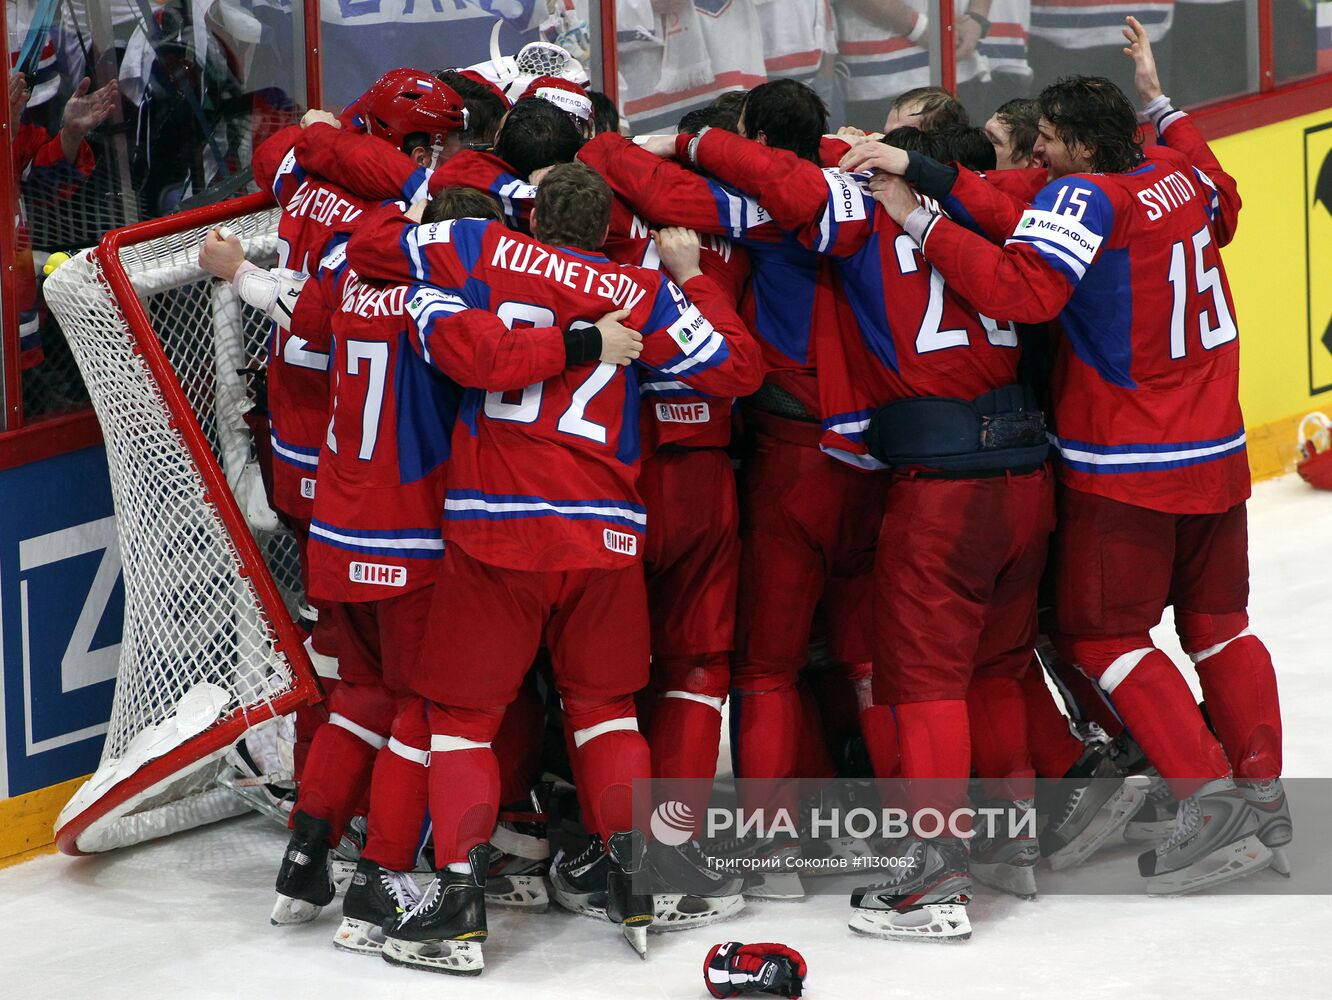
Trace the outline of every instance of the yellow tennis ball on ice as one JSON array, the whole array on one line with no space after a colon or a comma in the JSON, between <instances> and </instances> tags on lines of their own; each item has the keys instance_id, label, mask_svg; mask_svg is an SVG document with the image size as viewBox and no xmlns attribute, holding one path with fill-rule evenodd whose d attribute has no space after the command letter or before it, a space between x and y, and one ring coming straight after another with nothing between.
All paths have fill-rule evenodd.
<instances>
[{"instance_id":1,"label":"yellow tennis ball on ice","mask_svg":"<svg viewBox=\"0 0 1332 1000\"><path fill-rule=\"evenodd\" d=\"M48 276L52 274L54 270L70 259L70 254L63 252L56 252L49 256L43 268L43 274Z\"/></svg>"}]
</instances>

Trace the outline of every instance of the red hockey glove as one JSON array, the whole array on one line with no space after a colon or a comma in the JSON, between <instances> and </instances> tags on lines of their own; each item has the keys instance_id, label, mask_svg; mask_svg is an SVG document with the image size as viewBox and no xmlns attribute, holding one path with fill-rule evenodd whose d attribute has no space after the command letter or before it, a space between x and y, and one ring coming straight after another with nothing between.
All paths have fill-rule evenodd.
<instances>
[{"instance_id":1,"label":"red hockey glove","mask_svg":"<svg viewBox=\"0 0 1332 1000\"><path fill-rule=\"evenodd\" d=\"M798 952L780 943L741 944L737 941L713 946L706 958L704 968L706 986L713 997L726 998L752 993L765 993L782 997L797 998L802 995L803 981L808 972L806 962Z\"/></svg>"}]
</instances>

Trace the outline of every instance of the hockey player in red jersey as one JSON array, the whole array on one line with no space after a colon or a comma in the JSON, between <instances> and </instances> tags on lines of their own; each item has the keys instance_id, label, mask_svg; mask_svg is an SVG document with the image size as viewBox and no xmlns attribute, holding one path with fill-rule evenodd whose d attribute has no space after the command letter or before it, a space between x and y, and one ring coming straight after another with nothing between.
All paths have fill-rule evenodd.
<instances>
[{"instance_id":1,"label":"hockey player in red jersey","mask_svg":"<svg viewBox=\"0 0 1332 1000\"><path fill-rule=\"evenodd\" d=\"M546 100L533 97L518 101L502 121L493 154L466 149L434 170L401 155L392 154L353 131L337 128L332 116L323 117L306 128L297 145L298 157L312 169L366 198L418 201L451 186L471 187L489 193L499 201L511 226L527 231L527 217L536 193L529 176L539 169L573 159L583 141L567 113Z\"/></svg>"},{"instance_id":2,"label":"hockey player in red jersey","mask_svg":"<svg viewBox=\"0 0 1332 1000\"><path fill-rule=\"evenodd\" d=\"M979 307L1034 323L1058 318L1061 338L1054 376L1056 437L1061 485L1056 608L1061 646L1110 696L1130 731L1181 801L1173 835L1138 860L1151 892L1182 893L1262 869L1291 837L1281 784L1281 720L1270 654L1248 628L1246 499L1250 489L1238 395L1238 332L1219 250L1233 235L1240 204L1235 185L1184 114L1173 109L1145 68L1149 45L1140 24L1129 18L1128 38L1141 59L1139 83L1147 114L1166 144L1143 155L1135 140L1136 115L1122 92L1101 78L1075 78L1043 91L1041 134L1036 150L1051 178L1027 211L1015 213L1006 245L999 248L927 208L888 177L877 183L887 208L920 243L927 260ZM1171 603L1182 645L1196 663L1217 743L1180 675L1147 634ZM857 149L851 156L895 173L908 170L901 157ZM934 166L917 165L915 177L940 177Z\"/></svg>"},{"instance_id":3,"label":"hockey player in red jersey","mask_svg":"<svg viewBox=\"0 0 1332 1000\"><path fill-rule=\"evenodd\" d=\"M318 457L326 429L328 392L327 352L310 349L307 342L275 323L268 352L267 391L272 462L272 504L296 535L305 566L305 540L313 503ZM293 125L272 136L255 150L253 168L259 189L272 192L280 207L278 267L296 276L316 271L333 238L351 232L366 209L380 200L337 185L307 163L297 147L304 130ZM453 136L464 124L462 101L452 90L422 72L403 68L387 73L356 102L356 127L368 130L364 140L383 154L390 146L428 165L457 143ZM332 653L332 647L318 628L317 652Z\"/></svg>"},{"instance_id":4,"label":"hockey player in red jersey","mask_svg":"<svg viewBox=\"0 0 1332 1000\"><path fill-rule=\"evenodd\" d=\"M731 748L738 777L784 779L796 776L802 708L795 681L806 660L815 611L830 585L865 577L871 569L885 483L879 475L868 475L829 460L818 451L820 402L812 337L814 329L855 326L839 288L832 263L780 230L753 197L671 162L660 160L622 137L602 134L580 153L638 213L648 218L727 236L750 251L753 277L741 312L761 345L768 372L761 392L745 401L744 415L757 443L741 484L742 559L731 687L735 739ZM827 115L818 96L796 81L784 80L756 87L746 98L741 129L812 162L817 160ZM752 895L799 896L803 891L795 874L768 871L746 889ZM837 657L843 665L867 662L870 653L847 642ZM853 614L831 626L831 633L845 638L862 633ZM649 140L672 145L668 137Z\"/></svg>"},{"instance_id":5,"label":"hockey player in red jersey","mask_svg":"<svg viewBox=\"0 0 1332 1000\"><path fill-rule=\"evenodd\" d=\"M326 859L369 786L371 790L368 837L349 887L335 944L349 951L378 952L383 944L378 928L418 899L411 876L426 812L426 764L430 744L424 702L408 690L407 679L417 661L443 545L440 522L451 415L460 392L415 359L407 340L406 285L366 285L346 264L345 239L336 242L300 295L292 320L292 332L331 352L333 383L331 412L322 454L309 549L312 593L324 602L341 651L342 680L330 695L330 722L316 733L292 818L293 835L278 877L274 922L309 920L333 897ZM451 370L477 387L502 392L560 372L569 360L570 336L555 328L528 330L516 337L493 313L467 309L445 323ZM606 317L591 338L607 363L624 363L636 356L641 338ZM499 207L486 195L458 187L436 209L442 213L499 219ZM571 340L581 349L589 335L579 332Z\"/></svg>"},{"instance_id":6,"label":"hockey player in red jersey","mask_svg":"<svg viewBox=\"0 0 1332 1000\"><path fill-rule=\"evenodd\" d=\"M582 862L551 870L557 901L620 923L640 953L654 912L650 890L631 879L643 869L644 843L630 816L631 781L651 774L647 747L637 728L632 696L647 680L648 624L641 564L646 516L634 485L639 457L637 370L604 365L578 367L514 393L466 391L456 427L444 508L447 549L431 619L425 656L412 686L431 702L430 806L439 872L422 905L386 931L388 960L446 972L478 972L486 929L483 893L487 838L495 821L499 780L491 741L542 641L548 646L575 749L575 770L593 811L587 822L597 835ZM657 272L617 267L598 254L609 221L610 191L588 167L568 163L554 168L540 186L532 223L559 250L491 223L467 220L419 225L391 209L381 210L349 245L352 264L379 279L424 282L408 302L424 359L439 363L438 323L466 306L493 309L510 326L573 322L615 307L627 311L626 325L644 330L642 365L723 397L749 392L760 379L757 351L717 288L693 266L682 290Z\"/></svg>"},{"instance_id":7,"label":"hockey player in red jersey","mask_svg":"<svg viewBox=\"0 0 1332 1000\"><path fill-rule=\"evenodd\" d=\"M798 233L807 246L839 257L843 282L859 327L858 334L822 336L816 341L828 448L857 465L894 470L880 530L875 572L874 701L895 711L903 778L930 780L942 786L916 804L948 810L962 804L964 782L974 768L991 796L1021 799L1032 794L1020 684L1035 637L1036 590L1053 521L1052 483L1044 464L1047 448L1040 411L1016 381L1018 351L1015 331L980 314L921 264L916 247L852 175L816 167L791 155L716 129L677 140L678 152L709 173L752 192L780 227ZM884 937L922 937L922 909L939 937L969 934L965 907L970 895L967 852L961 841L941 839L906 846L914 865L903 865L882 885L853 896L853 928ZM976 876L1020 894L1034 894L1035 844L976 844Z\"/></svg>"}]
</instances>

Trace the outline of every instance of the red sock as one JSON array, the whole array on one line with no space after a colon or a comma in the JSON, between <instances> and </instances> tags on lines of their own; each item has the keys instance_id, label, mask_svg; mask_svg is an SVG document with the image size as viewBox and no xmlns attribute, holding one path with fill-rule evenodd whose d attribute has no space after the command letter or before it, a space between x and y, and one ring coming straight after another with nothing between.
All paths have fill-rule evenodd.
<instances>
[{"instance_id":1,"label":"red sock","mask_svg":"<svg viewBox=\"0 0 1332 1000\"><path fill-rule=\"evenodd\" d=\"M876 778L882 781L900 777L902 765L897 722L892 707L887 705L870 705L859 712L860 725L868 754Z\"/></svg>"},{"instance_id":2,"label":"red sock","mask_svg":"<svg viewBox=\"0 0 1332 1000\"><path fill-rule=\"evenodd\" d=\"M1196 665L1209 717L1238 779L1259 780L1280 776L1282 767L1282 727L1276 680L1269 651L1255 635L1240 635L1215 652L1199 654Z\"/></svg>"},{"instance_id":3,"label":"red sock","mask_svg":"<svg viewBox=\"0 0 1332 1000\"><path fill-rule=\"evenodd\" d=\"M478 844L488 841L494 828L498 810L500 789L499 770L491 743L503 717L503 709L471 710L436 705L430 706L431 756L428 774L429 805L437 867L466 862L468 851Z\"/></svg>"},{"instance_id":4,"label":"red sock","mask_svg":"<svg viewBox=\"0 0 1332 1000\"><path fill-rule=\"evenodd\" d=\"M1028 751L1036 774L1042 778L1053 779L1062 778L1080 757L1083 748L1081 742L1071 731L1068 720L1059 709L1045 681L1045 673L1034 658L1032 667L1027 670L1021 681L1027 724Z\"/></svg>"},{"instance_id":5,"label":"red sock","mask_svg":"<svg viewBox=\"0 0 1332 1000\"><path fill-rule=\"evenodd\" d=\"M577 748L580 794L585 790L585 800L592 812L590 824L585 816L584 826L599 833L605 841L614 833L627 831L633 828L632 803L633 780L649 778L652 772L648 744L637 730L614 730L592 737Z\"/></svg>"},{"instance_id":6,"label":"red sock","mask_svg":"<svg viewBox=\"0 0 1332 1000\"><path fill-rule=\"evenodd\" d=\"M418 698L401 698L389 743L376 757L371 783L367 841L362 855L390 871L408 871L414 868L427 816L429 733L424 702Z\"/></svg>"},{"instance_id":7,"label":"red sock","mask_svg":"<svg viewBox=\"0 0 1332 1000\"><path fill-rule=\"evenodd\" d=\"M902 776L913 783L909 799L914 809L935 808L947 817L965 801L966 782L970 775L971 747L966 700L958 699L903 703L895 706L902 760Z\"/></svg>"},{"instance_id":8,"label":"red sock","mask_svg":"<svg viewBox=\"0 0 1332 1000\"><path fill-rule=\"evenodd\" d=\"M329 723L321 726L311 743L298 793L298 800L293 812L300 811L329 822L331 830L329 845L336 846L348 823L367 791L378 748L340 725Z\"/></svg>"},{"instance_id":9,"label":"red sock","mask_svg":"<svg viewBox=\"0 0 1332 1000\"><path fill-rule=\"evenodd\" d=\"M670 692L654 699L649 739L653 779L672 781L669 796L686 804L697 822L705 815L716 771L720 738L722 698L702 700L708 696L689 695L685 692Z\"/></svg>"},{"instance_id":10,"label":"red sock","mask_svg":"<svg viewBox=\"0 0 1332 1000\"><path fill-rule=\"evenodd\" d=\"M982 781L986 794L992 799L1009 801L1033 798L1035 773L1026 744L1027 725L1024 694L1020 682L1014 677L973 676L967 692L967 706L971 737L971 752L973 768Z\"/></svg>"},{"instance_id":11,"label":"red sock","mask_svg":"<svg viewBox=\"0 0 1332 1000\"><path fill-rule=\"evenodd\" d=\"M1174 663L1160 650L1147 645L1133 646L1147 638L1138 639L1076 640L1070 645L1074 660L1098 679L1148 758L1169 784L1176 798L1185 798L1206 782L1230 775L1230 767L1219 744L1207 727L1187 685Z\"/></svg>"}]
</instances>

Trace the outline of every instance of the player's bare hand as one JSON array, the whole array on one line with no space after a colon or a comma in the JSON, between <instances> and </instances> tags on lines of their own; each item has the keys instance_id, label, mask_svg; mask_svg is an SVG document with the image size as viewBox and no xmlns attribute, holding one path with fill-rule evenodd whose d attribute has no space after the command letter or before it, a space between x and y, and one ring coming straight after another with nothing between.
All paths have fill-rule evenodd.
<instances>
[{"instance_id":1,"label":"player's bare hand","mask_svg":"<svg viewBox=\"0 0 1332 1000\"><path fill-rule=\"evenodd\" d=\"M831 138L844 142L849 146L853 148L861 144L879 142L883 137L883 133L873 132L866 133L856 128L855 133L845 134L839 133Z\"/></svg>"},{"instance_id":2,"label":"player's bare hand","mask_svg":"<svg viewBox=\"0 0 1332 1000\"><path fill-rule=\"evenodd\" d=\"M676 139L674 135L649 135L636 137L632 140L643 149L663 159L674 159L676 147Z\"/></svg>"},{"instance_id":3,"label":"player's bare hand","mask_svg":"<svg viewBox=\"0 0 1332 1000\"><path fill-rule=\"evenodd\" d=\"M300 123L302 128L307 128L316 123L321 123L329 125L335 128L341 128L341 121L329 111L321 109L310 109L303 116Z\"/></svg>"},{"instance_id":4,"label":"player's bare hand","mask_svg":"<svg viewBox=\"0 0 1332 1000\"><path fill-rule=\"evenodd\" d=\"M691 278L702 273L700 267L701 242L698 234L691 229L680 227L665 227L653 234L663 266L678 284L683 284Z\"/></svg>"},{"instance_id":5,"label":"player's bare hand","mask_svg":"<svg viewBox=\"0 0 1332 1000\"><path fill-rule=\"evenodd\" d=\"M1123 36L1129 44L1122 50L1134 63L1135 70L1134 81L1138 96L1144 105L1161 96L1162 90L1150 40L1144 27L1135 17L1129 16L1125 19L1126 25L1122 30Z\"/></svg>"},{"instance_id":6,"label":"player's bare hand","mask_svg":"<svg viewBox=\"0 0 1332 1000\"><path fill-rule=\"evenodd\" d=\"M240 266L245 260L244 248L238 238L228 233L224 235L218 228L213 228L205 237L199 252L199 265L206 271L221 279L230 282Z\"/></svg>"},{"instance_id":7,"label":"player's bare hand","mask_svg":"<svg viewBox=\"0 0 1332 1000\"><path fill-rule=\"evenodd\" d=\"M16 123L24 110L31 96L31 90L27 87L24 73L14 73L9 79L8 96L10 107L10 117L11 123Z\"/></svg>"},{"instance_id":8,"label":"player's bare hand","mask_svg":"<svg viewBox=\"0 0 1332 1000\"><path fill-rule=\"evenodd\" d=\"M640 356L642 349L642 334L622 324L630 314L628 310L619 310L605 315L594 324L601 333L602 348L600 358L602 362L624 366L631 363Z\"/></svg>"},{"instance_id":9,"label":"player's bare hand","mask_svg":"<svg viewBox=\"0 0 1332 1000\"><path fill-rule=\"evenodd\" d=\"M967 16L961 16L955 21L956 53L956 59L960 61L973 55L982 36L982 28L979 22Z\"/></svg>"},{"instance_id":10,"label":"player's bare hand","mask_svg":"<svg viewBox=\"0 0 1332 1000\"><path fill-rule=\"evenodd\" d=\"M548 166L539 168L531 172L529 179L530 184L534 186L539 186L543 179L553 170L555 165L553 164Z\"/></svg>"},{"instance_id":11,"label":"player's bare hand","mask_svg":"<svg viewBox=\"0 0 1332 1000\"><path fill-rule=\"evenodd\" d=\"M423 199L415 202L405 211L405 216L412 221L416 223L422 223L424 212L428 204L427 200Z\"/></svg>"},{"instance_id":12,"label":"player's bare hand","mask_svg":"<svg viewBox=\"0 0 1332 1000\"><path fill-rule=\"evenodd\" d=\"M869 181L869 189L875 198L898 224L902 225L910 214L919 204L914 191L902 178L892 174L879 173Z\"/></svg>"},{"instance_id":13,"label":"player's bare hand","mask_svg":"<svg viewBox=\"0 0 1332 1000\"><path fill-rule=\"evenodd\" d=\"M898 175L905 174L909 161L907 152L897 147L886 145L881 142L862 142L852 147L843 157L839 165L842 170L852 172L872 170Z\"/></svg>"}]
</instances>

